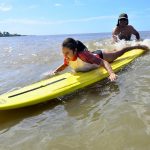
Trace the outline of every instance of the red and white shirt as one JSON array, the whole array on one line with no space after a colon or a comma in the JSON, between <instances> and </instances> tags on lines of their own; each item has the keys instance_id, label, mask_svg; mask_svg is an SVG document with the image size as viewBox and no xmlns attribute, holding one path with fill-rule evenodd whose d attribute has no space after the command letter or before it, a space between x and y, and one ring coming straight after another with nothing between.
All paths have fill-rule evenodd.
<instances>
[{"instance_id":1,"label":"red and white shirt","mask_svg":"<svg viewBox=\"0 0 150 150\"><path fill-rule=\"evenodd\" d=\"M83 50L85 51L78 52L76 58L72 61L68 61L65 57L64 60L64 65L69 66L74 70L77 72L81 72L80 71L82 72L91 70L97 68L101 65L102 60L98 54L95 54L87 50Z\"/></svg>"}]
</instances>

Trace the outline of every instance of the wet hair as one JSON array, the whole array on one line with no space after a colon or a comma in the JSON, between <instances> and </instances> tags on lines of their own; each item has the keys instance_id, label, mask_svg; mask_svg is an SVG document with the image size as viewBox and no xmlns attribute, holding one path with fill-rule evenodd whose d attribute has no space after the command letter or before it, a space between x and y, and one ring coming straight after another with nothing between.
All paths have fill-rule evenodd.
<instances>
[{"instance_id":1,"label":"wet hair","mask_svg":"<svg viewBox=\"0 0 150 150\"><path fill-rule=\"evenodd\" d=\"M73 38L68 38L64 40L62 44L62 47L65 47L71 49L73 51L75 51L77 49L78 52L83 51L88 48L82 43L82 42L78 40L74 40Z\"/></svg>"}]
</instances>

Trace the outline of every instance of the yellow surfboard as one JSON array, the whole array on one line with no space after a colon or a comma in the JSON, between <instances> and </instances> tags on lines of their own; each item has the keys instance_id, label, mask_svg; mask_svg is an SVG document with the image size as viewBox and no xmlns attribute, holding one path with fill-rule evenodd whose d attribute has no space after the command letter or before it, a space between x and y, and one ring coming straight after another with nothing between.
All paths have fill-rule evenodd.
<instances>
[{"instance_id":1,"label":"yellow surfboard","mask_svg":"<svg viewBox=\"0 0 150 150\"><path fill-rule=\"evenodd\" d=\"M101 80L107 77L108 75L107 71L103 68L102 67L88 72L81 73L66 73L55 76L49 79L44 80L14 91L10 92L0 95L0 110L14 109L17 108L33 105L59 97L84 87ZM128 52L123 55L114 61L111 65L113 69L115 72L119 71L119 70L139 56L145 51L141 49L135 49L133 50Z\"/></svg>"}]
</instances>

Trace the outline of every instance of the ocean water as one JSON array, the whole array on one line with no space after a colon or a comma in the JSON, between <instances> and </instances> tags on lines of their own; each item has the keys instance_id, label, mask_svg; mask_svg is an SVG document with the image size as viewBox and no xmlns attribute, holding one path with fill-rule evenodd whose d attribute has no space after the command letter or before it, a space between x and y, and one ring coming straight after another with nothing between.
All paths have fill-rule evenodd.
<instances>
[{"instance_id":1,"label":"ocean water","mask_svg":"<svg viewBox=\"0 0 150 150\"><path fill-rule=\"evenodd\" d=\"M111 82L107 79L77 91L62 98L43 103L29 107L14 110L4 111L0 111L0 150L25 150L29 149L36 150L97 150L149 150L150 148L150 65L150 51L137 59L118 73L118 78L116 82ZM62 35L40 36L32 36L10 37L0 38L0 94L20 88L43 79L64 61L61 52L61 44L65 38L70 37L83 41L85 44L91 51L96 49L109 50L117 49L118 50L126 46L131 45L143 44L148 46L150 49L150 31L140 32L142 40L138 43L134 40L129 42L121 41L117 44L112 43L111 33L78 34L74 35Z\"/></svg>"}]
</instances>

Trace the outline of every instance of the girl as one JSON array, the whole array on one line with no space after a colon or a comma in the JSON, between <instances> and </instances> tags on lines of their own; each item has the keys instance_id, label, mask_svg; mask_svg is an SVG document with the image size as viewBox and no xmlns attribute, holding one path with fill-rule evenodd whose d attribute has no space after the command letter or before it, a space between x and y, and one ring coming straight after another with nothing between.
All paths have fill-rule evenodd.
<instances>
[{"instance_id":1,"label":"girl","mask_svg":"<svg viewBox=\"0 0 150 150\"><path fill-rule=\"evenodd\" d=\"M123 49L119 51L109 52L103 52L100 50L99 50L92 52L88 51L87 47L81 42L72 38L66 38L62 44L62 52L64 56L64 63L55 70L54 73L55 73L59 72L63 70L68 66L69 66L77 72L82 72L89 71L91 70L99 67L102 66L106 69L109 74L109 79L112 81L116 80L117 76L113 71L109 63L107 62L111 62L113 61L120 56L126 52L132 49L139 48L146 50L148 50L149 49L145 46L135 46L124 48Z\"/></svg>"}]
</instances>

